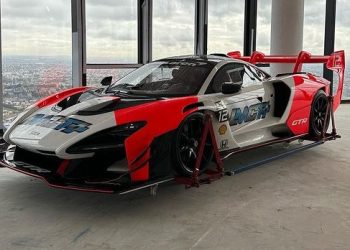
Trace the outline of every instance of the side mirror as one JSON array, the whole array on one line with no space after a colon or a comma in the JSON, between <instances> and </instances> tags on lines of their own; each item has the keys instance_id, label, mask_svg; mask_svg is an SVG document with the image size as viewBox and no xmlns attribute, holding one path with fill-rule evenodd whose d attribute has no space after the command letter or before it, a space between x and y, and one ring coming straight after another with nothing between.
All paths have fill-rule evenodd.
<instances>
[{"instance_id":1,"label":"side mirror","mask_svg":"<svg viewBox=\"0 0 350 250\"><path fill-rule=\"evenodd\" d=\"M107 86L111 85L113 77L112 76L108 76L108 77L103 78L101 82L102 87L103 86Z\"/></svg>"},{"instance_id":2,"label":"side mirror","mask_svg":"<svg viewBox=\"0 0 350 250\"><path fill-rule=\"evenodd\" d=\"M242 85L240 84L230 82L222 84L222 93L225 94L232 94L236 93L240 91L242 87Z\"/></svg>"}]
</instances>

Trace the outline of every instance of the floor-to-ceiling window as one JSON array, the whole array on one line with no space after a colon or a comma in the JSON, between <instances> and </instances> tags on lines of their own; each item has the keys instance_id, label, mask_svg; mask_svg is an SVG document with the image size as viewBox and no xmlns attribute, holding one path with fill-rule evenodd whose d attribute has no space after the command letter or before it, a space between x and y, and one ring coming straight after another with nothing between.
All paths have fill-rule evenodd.
<instances>
[{"instance_id":1,"label":"floor-to-ceiling window","mask_svg":"<svg viewBox=\"0 0 350 250\"><path fill-rule=\"evenodd\" d=\"M272 4L272 0L258 0L257 3L257 22L256 43L256 50L264 53L267 55L271 54L270 53L271 30L271 20ZM263 68L266 72L270 73L270 65L266 64Z\"/></svg>"},{"instance_id":2,"label":"floor-to-ceiling window","mask_svg":"<svg viewBox=\"0 0 350 250\"><path fill-rule=\"evenodd\" d=\"M9 124L16 115L38 99L45 96L55 93L60 90L66 88L71 87L72 78L71 67L72 56L71 35L71 0L62 0L58 1L54 0L1 0L2 10L2 43L3 65L4 120L5 126Z\"/></svg>"},{"instance_id":3,"label":"floor-to-ceiling window","mask_svg":"<svg viewBox=\"0 0 350 250\"><path fill-rule=\"evenodd\" d=\"M208 54L213 53L221 53L225 54L231 51L239 51L243 53L244 24L244 11L245 1L237 0L209 0L208 3Z\"/></svg>"},{"instance_id":4,"label":"floor-to-ceiling window","mask_svg":"<svg viewBox=\"0 0 350 250\"><path fill-rule=\"evenodd\" d=\"M307 51L314 55L323 55L324 51L325 24L326 0L304 0L304 16L303 39L303 50ZM303 71L311 72L322 77L323 73L323 64L305 64L303 67Z\"/></svg>"},{"instance_id":5,"label":"floor-to-ceiling window","mask_svg":"<svg viewBox=\"0 0 350 250\"><path fill-rule=\"evenodd\" d=\"M137 43L137 0L120 0L116 1L106 0L86 0L86 53L88 65L105 64L136 64L138 52ZM110 68L103 69L90 67L87 70L87 85L92 86L97 86L104 77L113 75L114 81L122 77L135 68Z\"/></svg>"},{"instance_id":6,"label":"floor-to-ceiling window","mask_svg":"<svg viewBox=\"0 0 350 250\"><path fill-rule=\"evenodd\" d=\"M270 54L271 29L271 18L272 4L272 0L258 0L257 3L257 26L256 45L257 51L260 51L266 54Z\"/></svg>"},{"instance_id":7,"label":"floor-to-ceiling window","mask_svg":"<svg viewBox=\"0 0 350 250\"><path fill-rule=\"evenodd\" d=\"M350 98L350 41L350 1L346 0L337 0L336 24L335 31L335 50L345 50L346 63L345 80L344 90L343 95L343 99L349 100Z\"/></svg>"},{"instance_id":8,"label":"floor-to-ceiling window","mask_svg":"<svg viewBox=\"0 0 350 250\"><path fill-rule=\"evenodd\" d=\"M152 51L154 60L166 57L173 56L190 54L194 54L194 38L195 16L195 0L153 0L153 44Z\"/></svg>"}]
</instances>

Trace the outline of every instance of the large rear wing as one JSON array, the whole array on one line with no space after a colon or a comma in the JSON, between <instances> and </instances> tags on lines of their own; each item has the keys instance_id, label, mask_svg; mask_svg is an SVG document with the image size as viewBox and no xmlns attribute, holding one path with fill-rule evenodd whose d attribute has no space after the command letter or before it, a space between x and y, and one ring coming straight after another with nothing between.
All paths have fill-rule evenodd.
<instances>
[{"instance_id":1,"label":"large rear wing","mask_svg":"<svg viewBox=\"0 0 350 250\"><path fill-rule=\"evenodd\" d=\"M344 82L345 60L345 54L343 50L337 51L328 56L314 56L310 53L305 51L301 51L298 56L286 56L278 55L280 56L270 55L266 56L265 54L257 51L250 56L241 56L240 51L230 52L227 55L232 58L242 60L253 64L262 63L285 63L294 64L293 74L294 73L300 72L304 63L322 64L326 64L326 68L333 71L337 73L339 78L337 91L334 96L334 101L333 105L334 111L339 106L341 101L343 89ZM333 89L333 82L331 82L331 94Z\"/></svg>"}]
</instances>

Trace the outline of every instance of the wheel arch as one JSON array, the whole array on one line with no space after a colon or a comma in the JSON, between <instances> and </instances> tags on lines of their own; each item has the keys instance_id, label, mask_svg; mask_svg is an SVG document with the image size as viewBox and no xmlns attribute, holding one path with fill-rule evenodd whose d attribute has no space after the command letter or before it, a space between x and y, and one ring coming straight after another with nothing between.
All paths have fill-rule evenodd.
<instances>
[{"instance_id":1,"label":"wheel arch","mask_svg":"<svg viewBox=\"0 0 350 250\"><path fill-rule=\"evenodd\" d=\"M288 118L286 122L287 126L294 135L307 134L309 131L310 117L311 107L316 94L322 89L328 96L329 90L329 85L319 82L315 77L311 78L307 78L299 76L294 76L295 87L294 88L294 96L292 96L292 100L291 107Z\"/></svg>"}]
</instances>

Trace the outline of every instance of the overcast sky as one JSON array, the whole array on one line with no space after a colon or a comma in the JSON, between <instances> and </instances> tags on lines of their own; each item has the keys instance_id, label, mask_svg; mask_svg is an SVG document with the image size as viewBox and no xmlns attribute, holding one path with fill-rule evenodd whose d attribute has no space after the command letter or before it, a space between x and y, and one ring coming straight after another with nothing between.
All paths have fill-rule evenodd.
<instances>
[{"instance_id":1,"label":"overcast sky","mask_svg":"<svg viewBox=\"0 0 350 250\"><path fill-rule=\"evenodd\" d=\"M2 0L3 55L34 55L71 56L71 31L70 0ZM89 62L137 62L137 23L136 0L86 0L87 6L87 50ZM194 41L194 0L154 0L153 23L153 52L154 58L158 58L173 55L193 53ZM219 52L224 53L234 50L243 50L244 0L209 0L208 53ZM325 7L325 0L305 0L304 37L304 49L314 53L323 53ZM258 0L258 20L257 49L269 54L271 8L271 0ZM336 48L350 50L350 1L344 0L338 0L338 9L336 33Z\"/></svg>"}]
</instances>

